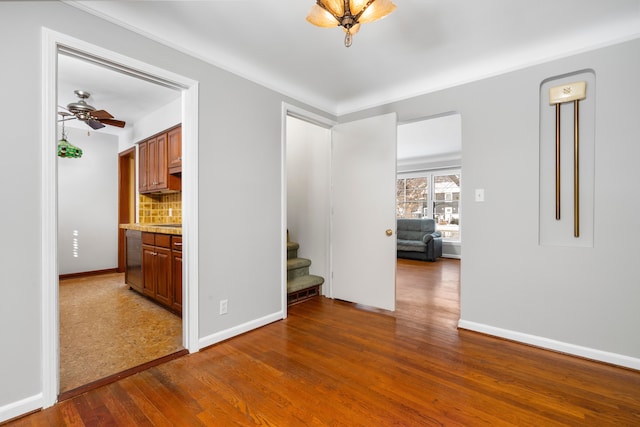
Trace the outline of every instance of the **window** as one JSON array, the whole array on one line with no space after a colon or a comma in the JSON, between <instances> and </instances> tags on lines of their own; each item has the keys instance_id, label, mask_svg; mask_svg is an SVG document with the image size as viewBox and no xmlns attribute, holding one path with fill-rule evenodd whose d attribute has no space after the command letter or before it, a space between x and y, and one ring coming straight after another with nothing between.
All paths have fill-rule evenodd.
<instances>
[{"instance_id":1,"label":"window","mask_svg":"<svg viewBox=\"0 0 640 427\"><path fill-rule=\"evenodd\" d=\"M444 240L453 241L460 241L460 205L461 173L459 169L450 171L434 172L429 171L399 175L397 181L397 205L396 214L397 218L433 218L436 223L436 230L441 232Z\"/></svg>"}]
</instances>

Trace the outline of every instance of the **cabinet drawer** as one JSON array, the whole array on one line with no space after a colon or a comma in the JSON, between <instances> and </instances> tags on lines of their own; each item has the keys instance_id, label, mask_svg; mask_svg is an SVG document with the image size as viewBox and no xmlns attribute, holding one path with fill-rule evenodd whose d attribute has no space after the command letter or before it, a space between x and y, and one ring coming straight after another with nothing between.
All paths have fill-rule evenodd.
<instances>
[{"instance_id":1,"label":"cabinet drawer","mask_svg":"<svg viewBox=\"0 0 640 427\"><path fill-rule=\"evenodd\" d=\"M156 234L155 237L155 245L159 247L167 248L171 248L171 235L165 234Z\"/></svg>"},{"instance_id":2,"label":"cabinet drawer","mask_svg":"<svg viewBox=\"0 0 640 427\"><path fill-rule=\"evenodd\" d=\"M176 235L172 236L172 242L171 249L174 251L182 251L182 236L174 236Z\"/></svg>"},{"instance_id":3,"label":"cabinet drawer","mask_svg":"<svg viewBox=\"0 0 640 427\"><path fill-rule=\"evenodd\" d=\"M171 248L171 235L148 232L142 232L142 243L147 245L166 248L169 249Z\"/></svg>"},{"instance_id":4,"label":"cabinet drawer","mask_svg":"<svg viewBox=\"0 0 640 427\"><path fill-rule=\"evenodd\" d=\"M155 233L145 232L143 232L142 235L142 243L145 244L153 246L155 245Z\"/></svg>"}]
</instances>

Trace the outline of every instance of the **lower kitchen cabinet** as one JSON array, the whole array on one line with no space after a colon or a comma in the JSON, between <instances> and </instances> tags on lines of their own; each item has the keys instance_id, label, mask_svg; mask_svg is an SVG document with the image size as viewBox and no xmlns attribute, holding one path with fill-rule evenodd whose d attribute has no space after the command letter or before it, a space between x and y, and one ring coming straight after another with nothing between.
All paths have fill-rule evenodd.
<instances>
[{"instance_id":1,"label":"lower kitchen cabinet","mask_svg":"<svg viewBox=\"0 0 640 427\"><path fill-rule=\"evenodd\" d=\"M171 304L173 309L178 312L182 312L182 236L172 236L171 258L172 280L173 284L172 289L172 295Z\"/></svg>"},{"instance_id":2,"label":"lower kitchen cabinet","mask_svg":"<svg viewBox=\"0 0 640 427\"><path fill-rule=\"evenodd\" d=\"M182 294L181 251L180 254L180 270L178 271L173 265L175 258L172 253L171 239L176 237L166 234L142 232L142 293L168 308L181 314L182 308ZM176 302L176 294L179 294L179 300ZM176 291L176 285L180 288L179 292Z\"/></svg>"}]
</instances>

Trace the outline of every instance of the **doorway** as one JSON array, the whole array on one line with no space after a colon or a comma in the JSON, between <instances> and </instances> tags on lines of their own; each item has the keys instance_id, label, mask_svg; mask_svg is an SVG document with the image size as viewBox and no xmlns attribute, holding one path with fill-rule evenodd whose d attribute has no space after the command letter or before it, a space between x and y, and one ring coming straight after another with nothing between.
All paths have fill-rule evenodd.
<instances>
[{"instance_id":1,"label":"doorway","mask_svg":"<svg viewBox=\"0 0 640 427\"><path fill-rule=\"evenodd\" d=\"M136 223L136 202L135 198L136 194L135 190L136 176L136 149L133 147L119 154L118 159L118 224ZM118 266L117 271L124 274L126 265L125 252L125 230L118 228Z\"/></svg>"},{"instance_id":2,"label":"doorway","mask_svg":"<svg viewBox=\"0 0 640 427\"><path fill-rule=\"evenodd\" d=\"M461 196L462 186L461 182L462 168L462 118L459 113L449 112L439 115L399 124L398 128L397 181L397 201L396 216L402 218L433 218L436 222L436 230L440 232L443 238L443 256L450 258L461 258L461 236L462 211Z\"/></svg>"},{"instance_id":3,"label":"doorway","mask_svg":"<svg viewBox=\"0 0 640 427\"><path fill-rule=\"evenodd\" d=\"M305 228L325 229L327 223L330 235L335 237L329 251L329 237L325 238L321 249L329 255L329 266L322 292L326 296L393 310L395 265L391 255L395 253L395 242L391 239L394 222L395 150L396 118L394 113L337 125L324 126L323 133L314 124L295 122L295 118L306 117L303 113L292 118L285 117L284 128L288 130L285 142L287 183L291 183L287 189L287 208L292 219L285 222L283 228L298 224L292 218L302 217ZM294 165L290 156L297 142L308 145L306 157L300 156L306 164ZM288 133L294 126L305 127L298 138L294 133ZM321 135L319 141L309 145L306 140L313 139L319 131ZM370 267L372 263L380 267L375 274ZM318 244L321 239L309 239L312 244ZM314 150L319 150L323 156L315 155ZM317 176L323 184L319 190ZM383 262L371 261L381 257ZM292 211L298 208L302 213ZM304 234L296 229L295 233ZM381 174L380 170L388 171Z\"/></svg>"},{"instance_id":4,"label":"doorway","mask_svg":"<svg viewBox=\"0 0 640 427\"><path fill-rule=\"evenodd\" d=\"M166 357L182 353L182 322L179 316L152 304L139 293L131 291L131 282L125 279L125 232L118 224L136 223L136 148L133 144L157 127L167 128L181 122L180 91L116 71L92 61L61 50L58 55L58 106L63 115L62 127L66 124L68 141L83 148L82 157L58 157L58 235L60 370L60 399L71 397L110 380ZM118 118L102 122L98 118L84 121L68 112L82 102L86 109L92 108ZM80 102L75 96L80 92L87 98ZM160 109L166 113L160 115L154 112Z\"/></svg>"},{"instance_id":5,"label":"doorway","mask_svg":"<svg viewBox=\"0 0 640 427\"><path fill-rule=\"evenodd\" d=\"M329 129L296 117L288 116L286 126L286 162L287 184L286 225L288 240L298 244L297 257L310 260L309 273L325 278L325 282L321 289L322 295L327 295L330 271L329 266L330 255L329 248L330 226L330 173L331 133Z\"/></svg>"},{"instance_id":6,"label":"doorway","mask_svg":"<svg viewBox=\"0 0 640 427\"><path fill-rule=\"evenodd\" d=\"M59 391L58 256L57 225L58 221L57 202L57 157L53 141L57 141L56 117L57 109L57 61L59 53L71 54L138 77L180 91L182 95L183 156L183 240L184 244L183 277L183 346L190 352L199 351L198 335L197 252L197 142L198 89L197 82L82 41L47 29L43 29L43 56L42 177L42 289L43 407L55 404Z\"/></svg>"},{"instance_id":7,"label":"doorway","mask_svg":"<svg viewBox=\"0 0 640 427\"><path fill-rule=\"evenodd\" d=\"M442 175L445 170L459 168L461 164L461 114L452 112L410 122L398 123L398 140L397 171L402 172L420 170L425 168L438 170ZM292 194L292 189L304 195L308 190L304 188L307 184L306 180L311 172L318 174L315 170L323 167L330 168L330 160L323 160L316 155L309 155L307 166L298 165L291 167L287 157L287 182L291 184L287 188L287 203L288 217L285 227L304 222L309 223L304 227L324 227L323 219L313 220L320 210L310 205L303 196ZM328 132L328 125L323 127L306 121L303 113L298 113L288 120L285 125L287 130L286 151L288 156L296 138L307 145L314 139L313 132ZM459 219L459 209L452 209L450 216L447 209L451 203L459 201L459 192L455 195L442 191L434 199L435 212L443 211L443 217L448 218L449 227L456 226ZM446 242L447 256L451 258L460 258L460 242ZM313 201L323 203L324 199L329 200L329 184L325 194L316 187L312 187L314 196ZM331 296L328 288L331 282L331 266L327 266L327 273L323 294ZM300 134L290 133L289 123L294 121L299 119L295 126L300 126ZM329 253L329 237L327 237L325 246L320 245L320 251L325 250ZM296 217L295 209L300 209L302 220L291 220ZM330 134L327 138L327 151L331 149ZM452 196L452 200L448 200L447 196ZM297 170L301 170L302 174L298 174ZM299 185L303 189L296 189ZM460 235L447 231L453 235ZM407 134L407 129L412 132ZM443 200L439 201L441 195Z\"/></svg>"}]
</instances>

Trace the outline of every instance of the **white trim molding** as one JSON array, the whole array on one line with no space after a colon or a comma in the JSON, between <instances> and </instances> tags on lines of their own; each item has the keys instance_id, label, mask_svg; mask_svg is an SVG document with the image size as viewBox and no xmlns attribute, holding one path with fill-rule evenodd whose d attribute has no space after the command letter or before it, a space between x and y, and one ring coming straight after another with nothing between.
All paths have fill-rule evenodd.
<instances>
[{"instance_id":1,"label":"white trim molding","mask_svg":"<svg viewBox=\"0 0 640 427\"><path fill-rule=\"evenodd\" d=\"M25 414L39 409L43 407L43 396L42 392L37 394L0 407L0 423L19 417Z\"/></svg>"},{"instance_id":2,"label":"white trim molding","mask_svg":"<svg viewBox=\"0 0 640 427\"><path fill-rule=\"evenodd\" d=\"M458 324L458 328L477 332L546 349L597 361L620 366L636 370L640 370L640 359L618 354L546 338L515 331L504 329L484 324L463 320L459 320Z\"/></svg>"},{"instance_id":3,"label":"white trim molding","mask_svg":"<svg viewBox=\"0 0 640 427\"><path fill-rule=\"evenodd\" d=\"M277 321L279 321L286 317L286 313L282 311L276 312L231 328L200 338L199 342L199 346L201 349L221 342L234 337L261 327Z\"/></svg>"},{"instance_id":4,"label":"white trim molding","mask_svg":"<svg viewBox=\"0 0 640 427\"><path fill-rule=\"evenodd\" d=\"M106 65L114 69L182 92L183 171L183 230L185 253L183 277L184 288L183 343L190 353L200 350L198 335L198 184L198 82L174 73L43 27L42 32L42 80L41 157L42 169L41 184L42 248L41 252L42 272L41 280L42 284L42 397L38 399L43 407L52 406L56 402L59 389L59 339L57 232L57 157L55 148L57 107L57 55L61 52Z\"/></svg>"},{"instance_id":5,"label":"white trim molding","mask_svg":"<svg viewBox=\"0 0 640 427\"><path fill-rule=\"evenodd\" d=\"M182 234L186 249L184 253L183 268L183 283L189 284L183 290L183 299L187 301L185 313L183 313L183 334L185 346L191 354L199 350L198 324L199 292L198 255L199 242L198 238L199 220L198 196L199 192L198 169L198 120L199 86L197 82L192 82L188 89L182 90L182 128L183 136L182 161L185 166L182 173L182 200L183 208L182 219L183 223Z\"/></svg>"},{"instance_id":6,"label":"white trim molding","mask_svg":"<svg viewBox=\"0 0 640 427\"><path fill-rule=\"evenodd\" d=\"M53 32L43 27L42 34L42 97L41 136L41 216L42 220L41 235L41 294L42 298L41 305L42 315L41 319L42 349L41 359L42 379L41 402L43 407L50 407L56 402L59 386L59 353L58 284L57 233L57 157L53 144L56 140L57 94L57 56L58 36Z\"/></svg>"}]
</instances>

